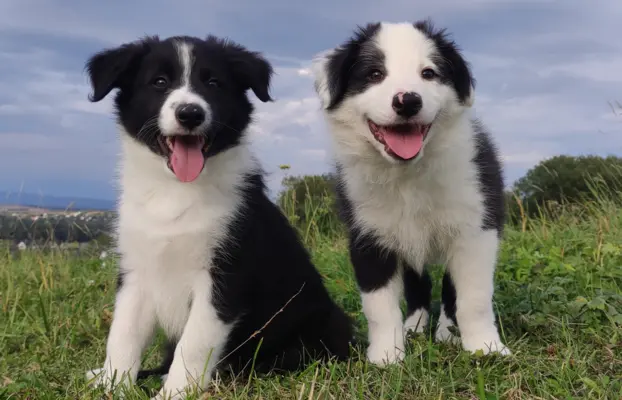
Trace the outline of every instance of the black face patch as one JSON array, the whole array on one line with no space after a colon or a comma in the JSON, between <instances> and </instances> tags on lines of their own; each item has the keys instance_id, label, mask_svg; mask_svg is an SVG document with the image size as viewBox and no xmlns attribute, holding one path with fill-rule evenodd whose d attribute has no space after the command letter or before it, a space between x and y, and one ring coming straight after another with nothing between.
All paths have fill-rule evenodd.
<instances>
[{"instance_id":1,"label":"black face patch","mask_svg":"<svg viewBox=\"0 0 622 400\"><path fill-rule=\"evenodd\" d=\"M373 44L372 40L380 28L380 23L372 23L358 29L353 37L335 51L330 57L327 64L328 88L330 95L330 102L326 110L333 110L343 101L345 96L364 92L373 82L369 79L374 70L386 75L384 64L384 53Z\"/></svg>"},{"instance_id":2,"label":"black face patch","mask_svg":"<svg viewBox=\"0 0 622 400\"><path fill-rule=\"evenodd\" d=\"M235 43L212 36L204 40L195 37L179 36L161 40L157 37L149 37L95 54L86 64L93 90L90 100L96 102L107 96L112 89L119 89L114 101L117 118L128 134L158 154L165 152L158 140L160 133L158 123L161 108L171 91L181 86L184 70L176 44L186 43L191 49L192 65L189 76L191 91L205 100L209 107L211 121L202 133L208 146L206 158L238 144L245 129L250 124L253 107L245 93L250 88L262 102L270 101L269 88L273 70L270 64L258 53L252 52Z\"/></svg>"},{"instance_id":3,"label":"black face patch","mask_svg":"<svg viewBox=\"0 0 622 400\"><path fill-rule=\"evenodd\" d=\"M437 52L433 57L434 62L438 68L440 73L440 79L444 84L452 86L457 94L459 100L463 105L470 95L472 87L475 87L475 80L472 76L469 65L462 56L458 47L455 42L449 39L446 29L435 29L432 22L428 20L415 22L414 26L427 37L434 42Z\"/></svg>"}]
</instances>

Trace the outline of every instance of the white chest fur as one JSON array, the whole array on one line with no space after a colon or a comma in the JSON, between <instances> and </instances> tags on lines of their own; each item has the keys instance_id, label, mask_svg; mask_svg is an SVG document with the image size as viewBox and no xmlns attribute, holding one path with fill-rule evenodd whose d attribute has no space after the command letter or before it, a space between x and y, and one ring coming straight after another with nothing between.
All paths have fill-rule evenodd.
<instances>
[{"instance_id":1,"label":"white chest fur","mask_svg":"<svg viewBox=\"0 0 622 400\"><path fill-rule=\"evenodd\" d=\"M240 163L241 154L229 154L244 151L244 147L234 149L208 160L203 173L194 183L181 183L165 170L162 160L128 138L123 140L124 153L131 152L131 156L124 157L121 169L121 182L123 191L120 201L118 232L118 248L121 258L121 270L140 287L145 301L151 304L160 325L170 336L179 338L189 315L189 304L198 287L205 296L205 289L211 290L210 268L214 250L225 237L228 224L239 208L242 199L239 191L243 173L248 171L249 164Z\"/></svg>"},{"instance_id":2,"label":"white chest fur","mask_svg":"<svg viewBox=\"0 0 622 400\"><path fill-rule=\"evenodd\" d=\"M415 164L410 166L396 165L389 166L380 156L373 159L368 158L345 157L340 160L343 167L346 194L351 200L354 211L355 223L365 232L375 233L386 247L396 250L413 267L422 268L424 263L445 262L453 238L460 232L480 228L483 212L483 200L478 184L476 167L472 161L476 145L469 129L461 131L465 126L461 124L453 130L439 132L425 148L424 157Z\"/></svg>"}]
</instances>

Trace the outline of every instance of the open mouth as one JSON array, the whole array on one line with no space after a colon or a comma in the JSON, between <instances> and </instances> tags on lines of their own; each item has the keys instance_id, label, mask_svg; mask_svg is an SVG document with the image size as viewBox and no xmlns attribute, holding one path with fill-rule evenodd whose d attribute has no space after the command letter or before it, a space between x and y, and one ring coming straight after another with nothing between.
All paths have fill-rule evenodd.
<instances>
[{"instance_id":1,"label":"open mouth","mask_svg":"<svg viewBox=\"0 0 622 400\"><path fill-rule=\"evenodd\" d=\"M159 135L158 142L163 153L168 158L167 165L181 182L191 182L195 180L204 168L205 160L205 154L208 148L204 137L195 135L179 135L167 136Z\"/></svg>"},{"instance_id":2,"label":"open mouth","mask_svg":"<svg viewBox=\"0 0 622 400\"><path fill-rule=\"evenodd\" d=\"M381 126L368 119L369 129L377 141L384 145L385 152L395 158L402 160L410 160L416 157L420 152L426 136L430 129L431 125L424 125L409 123Z\"/></svg>"}]
</instances>

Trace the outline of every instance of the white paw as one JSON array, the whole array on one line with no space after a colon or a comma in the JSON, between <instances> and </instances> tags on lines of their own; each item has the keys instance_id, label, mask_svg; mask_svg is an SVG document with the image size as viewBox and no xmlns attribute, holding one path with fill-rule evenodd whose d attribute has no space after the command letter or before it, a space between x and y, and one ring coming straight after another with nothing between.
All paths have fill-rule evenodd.
<instances>
[{"instance_id":1,"label":"white paw","mask_svg":"<svg viewBox=\"0 0 622 400\"><path fill-rule=\"evenodd\" d=\"M427 311L423 309L418 309L409 317L408 317L404 323L404 332L405 334L411 331L415 333L422 333L427 325L429 316Z\"/></svg>"},{"instance_id":2,"label":"white paw","mask_svg":"<svg viewBox=\"0 0 622 400\"><path fill-rule=\"evenodd\" d=\"M449 329L455 326L453 325L441 325L439 324L436 331L435 336L435 340L438 342L452 343L453 344L459 343L459 338Z\"/></svg>"},{"instance_id":3,"label":"white paw","mask_svg":"<svg viewBox=\"0 0 622 400\"><path fill-rule=\"evenodd\" d=\"M435 337L436 341L442 342L455 343L459 342L457 336L450 329L456 329L454 324L452 320L446 316L445 312L442 309L439 319L436 330Z\"/></svg>"},{"instance_id":4,"label":"white paw","mask_svg":"<svg viewBox=\"0 0 622 400\"><path fill-rule=\"evenodd\" d=\"M405 355L404 350L404 342L402 337L394 338L394 335L391 333L383 337L377 338L373 340L367 350L367 357L370 362L378 366L384 366L396 363L403 360Z\"/></svg>"},{"instance_id":5,"label":"white paw","mask_svg":"<svg viewBox=\"0 0 622 400\"><path fill-rule=\"evenodd\" d=\"M497 335L487 335L489 336L466 337L462 336L462 344L464 349L473 353L481 350L485 356L491 353L497 353L503 355L510 355L511 353L510 349L501 342Z\"/></svg>"},{"instance_id":6,"label":"white paw","mask_svg":"<svg viewBox=\"0 0 622 400\"><path fill-rule=\"evenodd\" d=\"M165 397L162 390L160 390L156 395L150 398L150 400L165 400Z\"/></svg>"},{"instance_id":7,"label":"white paw","mask_svg":"<svg viewBox=\"0 0 622 400\"><path fill-rule=\"evenodd\" d=\"M150 400L181 400L185 398L186 397L186 393L184 391L180 390L173 391L169 389L167 389L163 387L156 395L150 398Z\"/></svg>"},{"instance_id":8,"label":"white paw","mask_svg":"<svg viewBox=\"0 0 622 400\"><path fill-rule=\"evenodd\" d=\"M86 377L89 386L94 387L102 387L108 393L109 393L116 389L121 389L124 385L126 388L130 384L127 378L120 380L121 377L111 375L108 371L103 368L96 368L86 372ZM123 398L124 396L123 390L118 390L118 398Z\"/></svg>"},{"instance_id":9,"label":"white paw","mask_svg":"<svg viewBox=\"0 0 622 400\"><path fill-rule=\"evenodd\" d=\"M152 400L178 400L185 399L189 393L200 392L198 384L200 381L187 374L185 370L181 372L178 369L177 373L169 371L169 373L161 376L163 384L162 388L156 396L152 397Z\"/></svg>"},{"instance_id":10,"label":"white paw","mask_svg":"<svg viewBox=\"0 0 622 400\"><path fill-rule=\"evenodd\" d=\"M95 368L97 369L93 369L86 372L86 377L87 381L91 381L103 372L103 368Z\"/></svg>"}]
</instances>

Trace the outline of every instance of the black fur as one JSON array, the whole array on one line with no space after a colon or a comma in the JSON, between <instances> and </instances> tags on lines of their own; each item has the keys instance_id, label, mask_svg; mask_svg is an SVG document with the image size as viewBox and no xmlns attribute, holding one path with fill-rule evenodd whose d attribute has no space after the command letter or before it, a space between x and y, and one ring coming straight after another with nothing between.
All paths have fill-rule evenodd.
<instances>
[{"instance_id":1,"label":"black fur","mask_svg":"<svg viewBox=\"0 0 622 400\"><path fill-rule=\"evenodd\" d=\"M329 110L336 108L348 94L354 94L364 92L370 84L365 77L374 69L384 70L384 54L375 46L370 41L377 32L380 27L380 23L372 23L363 27L359 27L354 36L336 51L330 58L328 67L329 75L329 89L331 100L327 108Z\"/></svg>"},{"instance_id":2,"label":"black fur","mask_svg":"<svg viewBox=\"0 0 622 400\"><path fill-rule=\"evenodd\" d=\"M267 197L262 179L259 175L248 177L253 183L247 191L247 201L244 216L233 222L228 240L219 251L215 259L217 275L213 276L218 289L226 293L217 305L220 316L226 322L240 315L247 315L233 332L225 354L234 350L240 343L248 338L291 298L296 296L291 302L265 329L262 333L238 350L227 361L234 364L247 363L255 351L260 339L264 339L255 366L259 370L274 368L285 370L296 369L305 353L314 358L330 353L343 360L349 355L349 343L354 336L348 317L331 299L323 284L322 279L313 266L308 255L284 215Z\"/></svg>"},{"instance_id":3,"label":"black fur","mask_svg":"<svg viewBox=\"0 0 622 400\"><path fill-rule=\"evenodd\" d=\"M229 225L226 239L215 252L211 272L216 296L211 300L220 319L227 323L236 322L229 336L220 367L232 367L234 373L240 373L252 364L258 344L262 341L254 366L256 371L297 369L314 360L332 357L342 360L348 358L353 332L352 321L332 300L299 237L282 212L268 199L262 175L255 172L246 176L243 188L243 204ZM231 42L211 36L204 40L187 37L177 37L164 40L152 37L98 53L89 60L87 67L93 87L92 101L99 101L116 88L115 107L119 121L129 135L145 145L157 154L161 154L157 141L158 129L140 132L146 121L158 115L167 93L159 91L151 84L154 79L163 75L174 85L179 81L182 68L173 41L178 40L192 44L195 61L191 74L192 90L208 103L214 120L203 134L211 141L209 156L238 145L242 135L251 120L253 108L245 92L250 88L261 101L270 101L269 88L272 66L259 55ZM140 371L139 378L166 373L171 364L177 338L168 338L167 355L162 365L156 369ZM220 84L217 88L205 84L205 80L217 78ZM123 286L123 276L119 274L117 291Z\"/></svg>"},{"instance_id":4,"label":"black fur","mask_svg":"<svg viewBox=\"0 0 622 400\"><path fill-rule=\"evenodd\" d=\"M447 270L443 277L442 288L442 292L441 297L444 310L446 316L451 319L453 323L457 326L456 311L456 291L450 274Z\"/></svg>"},{"instance_id":5,"label":"black fur","mask_svg":"<svg viewBox=\"0 0 622 400\"><path fill-rule=\"evenodd\" d=\"M255 372L290 371L303 367L314 360L333 358L344 361L349 355L350 344L354 344L352 321L331 299L309 257L284 215L266 196L263 180L259 174L247 177L246 201L244 208L237 219L230 224L228 239L218 250L213 262L215 267L212 273L216 292L221 294L214 303L220 319L228 323L243 316L231 333L219 368L238 375L248 373L252 364ZM140 373L141 379L153 374L165 374L173 360L174 344L167 344L165 361L158 368ZM254 334L275 315L274 319L259 333ZM282 307L291 299L287 307Z\"/></svg>"},{"instance_id":6,"label":"black fur","mask_svg":"<svg viewBox=\"0 0 622 400\"><path fill-rule=\"evenodd\" d=\"M407 318L412 315L418 310L423 309L429 312L431 302L432 282L429 273L424 269L421 274L417 273L413 267L407 267L409 268L404 268L403 275L405 299L407 307L406 316Z\"/></svg>"},{"instance_id":7,"label":"black fur","mask_svg":"<svg viewBox=\"0 0 622 400\"><path fill-rule=\"evenodd\" d=\"M437 52L435 59L435 63L440 71L440 77L442 82L448 85L452 85L457 95L460 102L464 103L471 93L471 89L475 87L475 80L472 75L469 64L462 56L459 47L450 39L445 29L436 29L430 20L416 22L414 26L434 42Z\"/></svg>"},{"instance_id":8,"label":"black fur","mask_svg":"<svg viewBox=\"0 0 622 400\"><path fill-rule=\"evenodd\" d=\"M487 230L492 229L497 231L499 236L502 235L505 222L505 206L503 170L499 158L497 149L483 125L478 119L472 122L476 135L476 153L473 162L477 165L479 185L484 197L485 215L484 221L482 221L482 229Z\"/></svg>"}]
</instances>

